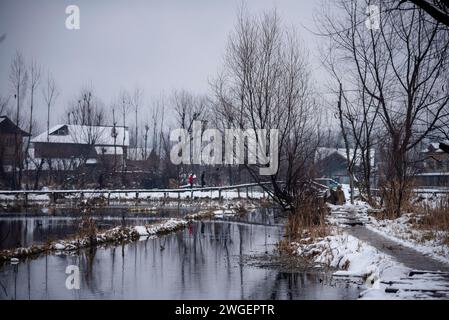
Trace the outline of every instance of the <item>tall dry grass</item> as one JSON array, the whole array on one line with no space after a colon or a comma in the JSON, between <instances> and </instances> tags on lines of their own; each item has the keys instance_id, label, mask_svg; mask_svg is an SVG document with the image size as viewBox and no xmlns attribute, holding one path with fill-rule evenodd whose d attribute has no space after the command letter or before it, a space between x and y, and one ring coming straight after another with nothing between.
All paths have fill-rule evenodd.
<instances>
[{"instance_id":1,"label":"tall dry grass","mask_svg":"<svg viewBox=\"0 0 449 320\"><path fill-rule=\"evenodd\" d=\"M78 231L78 235L82 238L88 237L91 244L96 244L96 235L98 231L96 221L92 216L93 208L95 200L89 199L79 205L82 216L81 217L81 221L79 225Z\"/></svg>"},{"instance_id":2,"label":"tall dry grass","mask_svg":"<svg viewBox=\"0 0 449 320\"><path fill-rule=\"evenodd\" d=\"M328 228L325 221L325 217L329 214L329 209L326 205L324 199L320 198L315 194L311 193L307 193L300 196L296 199L294 208L288 217L286 228L286 235L290 241L297 241L306 238L313 238L323 237L328 234Z\"/></svg>"},{"instance_id":3,"label":"tall dry grass","mask_svg":"<svg viewBox=\"0 0 449 320\"><path fill-rule=\"evenodd\" d=\"M429 230L449 232L449 196L446 196L439 199L432 203L427 201L423 201L417 206L417 210L415 211L421 215L420 219L416 219L415 225L420 228Z\"/></svg>"}]
</instances>

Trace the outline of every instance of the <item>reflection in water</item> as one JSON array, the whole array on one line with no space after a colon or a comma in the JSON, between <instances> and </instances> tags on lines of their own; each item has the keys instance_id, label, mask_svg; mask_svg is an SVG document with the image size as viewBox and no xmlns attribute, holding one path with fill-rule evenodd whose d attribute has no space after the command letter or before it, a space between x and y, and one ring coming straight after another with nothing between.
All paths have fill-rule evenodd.
<instances>
[{"instance_id":1,"label":"reflection in water","mask_svg":"<svg viewBox=\"0 0 449 320\"><path fill-rule=\"evenodd\" d=\"M34 217L28 218L19 217L15 218L4 218L0 219L0 249L8 249L18 247L26 247L35 244L41 244L49 241L67 238L68 236L73 235L78 231L81 218L71 217ZM96 225L99 230L106 230L122 224L121 218L108 216L106 217L96 217ZM125 224L130 225L140 225L159 220L154 218L139 218L135 217L125 219Z\"/></svg>"},{"instance_id":2,"label":"reflection in water","mask_svg":"<svg viewBox=\"0 0 449 320\"><path fill-rule=\"evenodd\" d=\"M0 217L0 249L8 249L18 247L26 247L35 244L39 244L53 240L62 239L74 234L77 232L81 217L79 210L71 209L65 209L54 212L30 212L2 214ZM155 212L147 213L136 213L126 212L125 225L140 225L166 218L173 217L185 214L190 211L187 207L179 209L166 209ZM91 215L96 221L97 228L104 230L122 224L123 208L99 208Z\"/></svg>"},{"instance_id":3,"label":"reflection in water","mask_svg":"<svg viewBox=\"0 0 449 320\"><path fill-rule=\"evenodd\" d=\"M271 252L282 235L282 228L271 225L224 221L203 221L194 223L191 227L180 232L156 239L148 239L120 246L85 250L78 255L52 255L44 256L15 265L6 265L0 268L0 299L199 299L275 299L356 298L359 293L354 290L321 284L316 275L280 273L276 270L251 266L245 263L245 257ZM81 274L80 290L66 290L65 285L66 278L65 269L71 264L79 266ZM257 216L265 213L257 212L244 219L253 222L257 220ZM266 217L268 223L275 223Z\"/></svg>"}]
</instances>

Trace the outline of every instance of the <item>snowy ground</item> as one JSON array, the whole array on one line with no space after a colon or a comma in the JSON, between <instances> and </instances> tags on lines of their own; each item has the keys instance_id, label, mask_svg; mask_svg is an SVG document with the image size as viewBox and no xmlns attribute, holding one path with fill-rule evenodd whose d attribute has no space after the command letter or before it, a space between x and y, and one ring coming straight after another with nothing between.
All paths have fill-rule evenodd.
<instances>
[{"instance_id":1,"label":"snowy ground","mask_svg":"<svg viewBox=\"0 0 449 320\"><path fill-rule=\"evenodd\" d=\"M412 274L413 270L398 262L392 257L344 232L323 238L311 243L293 243L292 245L295 250L295 254L306 258L315 264L340 269L332 274L337 281L346 281L359 285L363 290L360 295L360 299L419 299L438 298L445 295L449 288L446 281L442 281L439 274Z\"/></svg>"},{"instance_id":2,"label":"snowy ground","mask_svg":"<svg viewBox=\"0 0 449 320\"><path fill-rule=\"evenodd\" d=\"M363 289L360 298L365 299L418 299L441 298L447 299L449 295L449 274L443 272L412 269L400 262L394 257L384 252L381 245L371 246L371 237L368 242L361 240L348 233L353 228L365 228L376 232L381 239L389 239L400 245L414 249L416 253L428 261L424 256L432 257L449 264L449 248L438 240L438 237L432 240L423 240L425 231L413 229L410 219L412 215L407 215L395 220L378 220L367 214L371 207L363 202L357 202L353 205L347 204L340 206L330 205L331 211L328 221L331 226L331 235L324 238L314 239L304 239L300 242L291 244L295 254L304 257L314 264L327 266L338 270L332 275L335 279L357 284Z\"/></svg>"},{"instance_id":3,"label":"snowy ground","mask_svg":"<svg viewBox=\"0 0 449 320\"><path fill-rule=\"evenodd\" d=\"M414 218L412 214L406 214L394 220L381 220L371 219L371 223L366 226L367 228L401 244L404 246L412 248L426 255L443 262L449 264L449 247L446 240L449 236L447 232L423 230L414 228L412 222Z\"/></svg>"},{"instance_id":4,"label":"snowy ground","mask_svg":"<svg viewBox=\"0 0 449 320\"><path fill-rule=\"evenodd\" d=\"M362 285L366 290L362 292L361 297L386 297L384 293L386 286L380 281L388 281L399 278L406 275L410 270L404 266L395 262L391 257L380 252L376 249L350 235L344 233L326 237L318 241L311 244L301 244L295 243L296 251L297 255L311 259L313 263L327 266L332 268L341 269L333 274L337 278L349 279Z\"/></svg>"},{"instance_id":5,"label":"snowy ground","mask_svg":"<svg viewBox=\"0 0 449 320\"><path fill-rule=\"evenodd\" d=\"M446 240L449 236L446 232L437 232L421 229L417 229L411 222L418 217L412 214L404 214L399 218L392 220L380 220L368 215L369 205L361 201L356 201L354 205L348 204L340 206L329 205L333 213L329 218L329 222L335 225L338 225L344 222L338 214L339 211L352 211L355 219L364 223L365 227L387 238L397 242L404 246L415 249L423 254L443 262L449 264L449 247Z\"/></svg>"}]
</instances>

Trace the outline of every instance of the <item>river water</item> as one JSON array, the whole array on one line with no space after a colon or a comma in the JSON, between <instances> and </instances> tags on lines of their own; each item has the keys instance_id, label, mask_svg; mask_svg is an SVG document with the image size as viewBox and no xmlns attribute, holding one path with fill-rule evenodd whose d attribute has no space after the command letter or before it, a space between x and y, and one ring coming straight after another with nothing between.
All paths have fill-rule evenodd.
<instances>
[{"instance_id":1,"label":"river water","mask_svg":"<svg viewBox=\"0 0 449 320\"><path fill-rule=\"evenodd\" d=\"M282 224L275 211L268 209L259 209L241 218L220 219L195 222L189 227L179 232L158 238L146 239L124 245L85 250L76 255L56 254L42 255L15 265L7 264L0 267L0 299L352 299L357 298L359 292L355 288L335 284L328 280L323 272L313 271L309 269L289 271L273 267L264 267L262 262L275 256L275 244L282 238L283 230ZM66 268L70 265L78 266L80 273L80 290L70 290L66 288ZM66 217L65 225L69 227L72 218ZM135 222L143 222L144 217L136 217ZM32 234L33 227L29 227L27 232ZM132 224L132 220L127 220L127 224ZM253 257L257 263L251 263ZM157 215L151 219L158 219ZM57 217L64 220L62 216Z\"/></svg>"}]
</instances>

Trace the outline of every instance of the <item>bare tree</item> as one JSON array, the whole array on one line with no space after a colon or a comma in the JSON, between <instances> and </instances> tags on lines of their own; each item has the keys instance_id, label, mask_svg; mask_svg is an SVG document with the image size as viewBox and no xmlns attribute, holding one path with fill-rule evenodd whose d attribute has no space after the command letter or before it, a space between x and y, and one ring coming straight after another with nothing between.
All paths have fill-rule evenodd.
<instances>
[{"instance_id":1,"label":"bare tree","mask_svg":"<svg viewBox=\"0 0 449 320\"><path fill-rule=\"evenodd\" d=\"M126 156L124 148L125 144L126 134L127 123L126 116L130 108L131 104L131 99L129 93L125 91L122 91L120 98L121 107L122 119L123 132L122 143L123 150L122 157L122 183L124 183L125 176L126 162Z\"/></svg>"},{"instance_id":2,"label":"bare tree","mask_svg":"<svg viewBox=\"0 0 449 320\"><path fill-rule=\"evenodd\" d=\"M142 102L142 97L143 93L141 89L140 88L136 88L131 98L131 105L135 114L135 138L134 136L135 141L135 145L137 148L138 144L138 111L140 106Z\"/></svg>"},{"instance_id":3,"label":"bare tree","mask_svg":"<svg viewBox=\"0 0 449 320\"><path fill-rule=\"evenodd\" d=\"M195 121L201 121L203 131L207 123L208 116L207 113L207 97L200 95L196 95L184 90L176 91L172 94L171 100L174 106L175 118L179 127L186 130L190 135L190 143L192 147L195 138L193 134L193 125ZM193 172L200 164L193 164L193 158L194 156L191 152L190 157L190 163L192 164L184 167L178 167L178 176L186 170Z\"/></svg>"},{"instance_id":4,"label":"bare tree","mask_svg":"<svg viewBox=\"0 0 449 320\"><path fill-rule=\"evenodd\" d=\"M5 96L0 96L0 114L3 115L9 113L8 107L9 105L10 96L4 97Z\"/></svg>"},{"instance_id":5,"label":"bare tree","mask_svg":"<svg viewBox=\"0 0 449 320\"><path fill-rule=\"evenodd\" d=\"M103 104L100 99L96 97L92 88L86 88L81 90L78 98L68 108L66 112L67 116L67 124L72 126L69 133L73 141L79 145L78 156L73 159L71 166L81 170L87 162L88 159L96 155L95 145L102 143L103 139L107 139L109 134L104 126L107 120L107 116ZM84 180L78 180L81 186L84 184Z\"/></svg>"},{"instance_id":6,"label":"bare tree","mask_svg":"<svg viewBox=\"0 0 449 320\"><path fill-rule=\"evenodd\" d=\"M112 136L114 140L114 153L113 166L113 170L114 174L116 172L117 164L117 139L118 135L117 128L116 111L116 107L114 105L112 108L112 117L113 127Z\"/></svg>"},{"instance_id":7,"label":"bare tree","mask_svg":"<svg viewBox=\"0 0 449 320\"><path fill-rule=\"evenodd\" d=\"M34 108L34 99L35 91L39 85L41 77L41 68L34 60L29 67L30 81L30 103L29 124L28 131L31 135L33 131L33 124L34 118L33 120ZM29 174L29 162L30 158L29 151L31 139L27 139L27 142L25 150L25 159L26 169ZM28 186L28 181L27 182L27 188Z\"/></svg>"},{"instance_id":8,"label":"bare tree","mask_svg":"<svg viewBox=\"0 0 449 320\"><path fill-rule=\"evenodd\" d=\"M356 163L355 158L356 160L357 146L354 149L353 153L351 154L348 133L346 129L344 112L343 109L343 104L342 100L343 94L342 84L340 82L339 89L339 96L337 105L338 115L340 126L341 133L344 141L346 152L347 171L349 176L350 192L350 198L351 204L354 204L354 168Z\"/></svg>"},{"instance_id":9,"label":"bare tree","mask_svg":"<svg viewBox=\"0 0 449 320\"><path fill-rule=\"evenodd\" d=\"M2 182L6 182L10 187L10 183L11 184L5 171L5 167L4 166L6 158L5 155L5 151L6 143L7 142L2 139L0 142L0 178ZM9 104L10 96L4 97L5 96L0 96L0 115L5 115L10 117L11 111L9 108Z\"/></svg>"},{"instance_id":10,"label":"bare tree","mask_svg":"<svg viewBox=\"0 0 449 320\"><path fill-rule=\"evenodd\" d=\"M46 120L47 142L51 141L50 140L50 121L51 109L54 105L57 98L59 94L55 81L53 77L48 70L41 90L43 99L45 104L47 113L46 116ZM40 173L45 162L47 162L49 173L49 177L52 177L51 171L52 173L53 166L52 162L50 158L46 159L42 158L43 159L38 160L33 157L34 165L36 169L35 176L34 189L38 189Z\"/></svg>"},{"instance_id":11,"label":"bare tree","mask_svg":"<svg viewBox=\"0 0 449 320\"><path fill-rule=\"evenodd\" d=\"M144 129L144 146L143 159L146 160L148 155L147 153L148 139L149 125L146 123L145 122Z\"/></svg>"},{"instance_id":12,"label":"bare tree","mask_svg":"<svg viewBox=\"0 0 449 320\"><path fill-rule=\"evenodd\" d=\"M408 1L421 8L436 21L440 23L444 24L449 28L449 1L447 0L406 0L401 0L397 6L398 9L401 9L401 6L403 3Z\"/></svg>"},{"instance_id":13,"label":"bare tree","mask_svg":"<svg viewBox=\"0 0 449 320\"><path fill-rule=\"evenodd\" d=\"M337 111L341 135L343 139L346 150L346 154L347 170L349 178L351 203L353 203L354 197L354 188L356 184L363 197L364 194L369 203L373 203L371 191L372 177L374 169L374 156L375 136L378 123L378 119L380 104L366 92L361 81L357 80L351 82L350 90L344 91L342 82L346 71L338 68L339 63L334 59L332 46L324 59L324 64L338 84L339 91L334 93L338 95ZM366 81L366 73L363 80Z\"/></svg>"},{"instance_id":14,"label":"bare tree","mask_svg":"<svg viewBox=\"0 0 449 320\"><path fill-rule=\"evenodd\" d=\"M69 124L85 126L91 127L104 125L107 119L107 115L104 109L103 104L100 99L96 97L92 88L87 87L87 88L82 89L77 99L70 104L66 111L67 118L66 119L66 123Z\"/></svg>"},{"instance_id":15,"label":"bare tree","mask_svg":"<svg viewBox=\"0 0 449 320\"><path fill-rule=\"evenodd\" d=\"M449 100L449 95L445 87L447 83L449 35L440 24L428 21L423 10L409 3L404 3L401 11L391 10L390 2L377 2L381 13L378 28L367 28L365 24L366 17L365 10L372 1L340 0L335 15L328 14L324 18L324 33L330 38L339 58L347 67L345 75L347 84L355 83L363 85L354 90L362 90L379 105L379 117L386 129L383 138L384 162L383 173L384 199L388 202L387 209L394 216L400 215L402 206L407 199L407 191L410 187L411 163L410 154L419 143L434 130L438 121L445 116L444 109Z\"/></svg>"},{"instance_id":16,"label":"bare tree","mask_svg":"<svg viewBox=\"0 0 449 320\"><path fill-rule=\"evenodd\" d=\"M176 114L176 119L180 127L187 130L188 132L192 132L192 126L194 121L198 121L205 120L207 117L206 112L207 108L206 97L202 96L197 96L188 92L184 90L179 91L175 91L172 96L172 101L174 105L174 109Z\"/></svg>"},{"instance_id":17,"label":"bare tree","mask_svg":"<svg viewBox=\"0 0 449 320\"><path fill-rule=\"evenodd\" d=\"M47 75L45 81L44 86L42 89L42 95L47 108L46 128L47 130L47 141L49 141L50 119L51 109L55 102L59 94L55 81L53 77L50 73L51 72L47 72Z\"/></svg>"},{"instance_id":18,"label":"bare tree","mask_svg":"<svg viewBox=\"0 0 449 320\"><path fill-rule=\"evenodd\" d=\"M163 95L160 99L160 103L158 107L158 113L160 113L160 124L159 128L160 128L159 136L159 140L158 142L156 137L155 140L154 146L158 146L159 144L159 149L157 153L155 149L155 151L161 158L162 154L162 140L164 133L163 131L165 127L165 109L166 107L165 102L165 98ZM158 135L156 130L154 135Z\"/></svg>"},{"instance_id":19,"label":"bare tree","mask_svg":"<svg viewBox=\"0 0 449 320\"><path fill-rule=\"evenodd\" d=\"M28 74L26 66L23 57L20 52L17 51L11 63L10 73L9 78L14 94L14 98L16 99L16 112L15 121L17 126L21 126L21 109L22 99L26 94L28 79ZM19 133L15 133L15 144L14 159L12 169L12 187L14 188L21 187L21 178L23 166L23 160L21 147L22 143L22 137ZM17 176L17 168L20 170Z\"/></svg>"},{"instance_id":20,"label":"bare tree","mask_svg":"<svg viewBox=\"0 0 449 320\"><path fill-rule=\"evenodd\" d=\"M279 133L278 140L278 150L279 168L274 175L269 176L272 188L264 186L267 192L285 209L292 209L298 196L305 191L312 174L311 168L317 144L316 109L307 62L306 53L302 48L295 31L283 28L276 12L267 13L259 17L250 17L243 9L239 14L236 28L229 38L223 71L214 82L216 113L222 117L224 125L229 125L233 128L257 130L261 129L277 129ZM265 177L258 174L258 169L265 166L244 165L252 177L257 182L267 181ZM268 130L266 137L256 137L256 143L261 146L262 139L274 144Z\"/></svg>"},{"instance_id":21,"label":"bare tree","mask_svg":"<svg viewBox=\"0 0 449 320\"><path fill-rule=\"evenodd\" d=\"M153 151L157 150L158 138L158 122L160 121L159 117L159 113L161 105L161 102L158 100L157 104L155 106L152 111L152 121L153 131L152 135L153 135L152 147L152 151Z\"/></svg>"}]
</instances>

